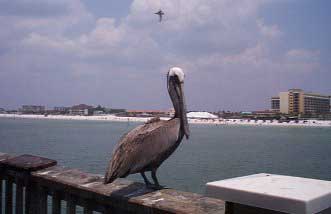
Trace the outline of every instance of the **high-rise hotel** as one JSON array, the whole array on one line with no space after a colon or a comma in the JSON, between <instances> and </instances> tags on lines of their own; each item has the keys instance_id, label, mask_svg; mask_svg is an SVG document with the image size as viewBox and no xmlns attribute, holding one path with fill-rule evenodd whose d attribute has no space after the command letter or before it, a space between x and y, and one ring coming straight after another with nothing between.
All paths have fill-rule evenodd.
<instances>
[{"instance_id":1,"label":"high-rise hotel","mask_svg":"<svg viewBox=\"0 0 331 214\"><path fill-rule=\"evenodd\" d=\"M288 114L321 114L330 113L330 96L317 94L313 93L307 93L300 89L291 89L286 92L280 92L278 97L271 97L271 107L273 111Z\"/></svg>"}]
</instances>

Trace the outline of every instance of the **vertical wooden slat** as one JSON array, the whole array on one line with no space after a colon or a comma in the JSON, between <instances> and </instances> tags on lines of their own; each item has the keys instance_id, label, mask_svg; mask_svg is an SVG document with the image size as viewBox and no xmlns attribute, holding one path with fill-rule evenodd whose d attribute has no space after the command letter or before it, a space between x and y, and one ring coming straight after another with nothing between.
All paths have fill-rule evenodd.
<instances>
[{"instance_id":1,"label":"vertical wooden slat","mask_svg":"<svg viewBox=\"0 0 331 214\"><path fill-rule=\"evenodd\" d=\"M60 214L61 212L61 201L60 196L58 192L54 192L52 198L52 214Z\"/></svg>"},{"instance_id":2,"label":"vertical wooden slat","mask_svg":"<svg viewBox=\"0 0 331 214\"><path fill-rule=\"evenodd\" d=\"M3 181L1 175L0 176L0 214L2 214L2 198L3 190L2 185L3 187Z\"/></svg>"},{"instance_id":3,"label":"vertical wooden slat","mask_svg":"<svg viewBox=\"0 0 331 214\"><path fill-rule=\"evenodd\" d=\"M5 192L6 190L5 197L5 214L12 214L13 208L13 180L11 178L7 178L5 182L6 183Z\"/></svg>"},{"instance_id":4,"label":"vertical wooden slat","mask_svg":"<svg viewBox=\"0 0 331 214\"><path fill-rule=\"evenodd\" d=\"M36 183L29 181L29 179L26 180L28 180L26 186L25 191L26 189L25 196L25 213L30 214L38 214L39 209L38 204L39 206L38 195L38 187Z\"/></svg>"},{"instance_id":5,"label":"vertical wooden slat","mask_svg":"<svg viewBox=\"0 0 331 214\"><path fill-rule=\"evenodd\" d=\"M75 197L70 194L67 197L67 206L66 213L69 214L75 214L76 212L76 204Z\"/></svg>"},{"instance_id":6,"label":"vertical wooden slat","mask_svg":"<svg viewBox=\"0 0 331 214\"><path fill-rule=\"evenodd\" d=\"M110 207L106 206L108 207L105 207L104 212L103 210L102 214L105 214L118 213Z\"/></svg>"},{"instance_id":7,"label":"vertical wooden slat","mask_svg":"<svg viewBox=\"0 0 331 214\"><path fill-rule=\"evenodd\" d=\"M88 207L84 207L84 214L93 214L93 210Z\"/></svg>"},{"instance_id":8,"label":"vertical wooden slat","mask_svg":"<svg viewBox=\"0 0 331 214\"><path fill-rule=\"evenodd\" d=\"M84 209L83 213L84 211L84 214L93 214L93 210L91 208L90 202L86 200L83 205Z\"/></svg>"},{"instance_id":9,"label":"vertical wooden slat","mask_svg":"<svg viewBox=\"0 0 331 214\"><path fill-rule=\"evenodd\" d=\"M232 202L226 202L225 205L225 214L233 214L233 208L234 206Z\"/></svg>"},{"instance_id":10,"label":"vertical wooden slat","mask_svg":"<svg viewBox=\"0 0 331 214\"><path fill-rule=\"evenodd\" d=\"M17 179L16 182L16 200L15 213L18 214L23 214L23 182L21 180Z\"/></svg>"},{"instance_id":11,"label":"vertical wooden slat","mask_svg":"<svg viewBox=\"0 0 331 214\"><path fill-rule=\"evenodd\" d=\"M29 185L28 181L26 181L25 196L25 213L28 214L32 213L30 208L31 206L31 196L32 198L31 194L32 190L31 190L32 188L30 184Z\"/></svg>"},{"instance_id":12,"label":"vertical wooden slat","mask_svg":"<svg viewBox=\"0 0 331 214\"><path fill-rule=\"evenodd\" d=\"M47 214L47 192L45 188L45 187L39 185L38 188L39 204L38 210L40 214Z\"/></svg>"}]
</instances>

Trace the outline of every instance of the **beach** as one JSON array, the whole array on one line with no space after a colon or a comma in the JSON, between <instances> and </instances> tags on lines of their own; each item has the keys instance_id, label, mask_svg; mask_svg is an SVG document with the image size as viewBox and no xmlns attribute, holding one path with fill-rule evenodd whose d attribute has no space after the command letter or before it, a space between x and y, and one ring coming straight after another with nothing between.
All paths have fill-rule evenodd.
<instances>
[{"instance_id":1,"label":"beach","mask_svg":"<svg viewBox=\"0 0 331 214\"><path fill-rule=\"evenodd\" d=\"M233 125L256 126L266 126L303 127L331 127L331 121L311 120L301 120L297 121L281 122L277 120L260 120L238 119L224 119L220 118L216 119L189 118L188 121L190 124L219 125ZM102 121L135 122L146 122L153 117L121 117L114 115L103 115L91 116L69 115L39 115L17 114L0 114L0 118L6 118L29 119L38 119L61 120L81 120ZM171 118L163 117L162 116L161 120L168 120Z\"/></svg>"}]
</instances>

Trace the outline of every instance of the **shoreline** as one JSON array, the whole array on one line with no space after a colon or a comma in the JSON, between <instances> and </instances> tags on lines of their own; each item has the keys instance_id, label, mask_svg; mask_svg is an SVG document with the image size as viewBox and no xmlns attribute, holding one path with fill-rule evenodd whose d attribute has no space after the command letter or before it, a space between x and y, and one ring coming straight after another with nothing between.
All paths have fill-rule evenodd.
<instances>
[{"instance_id":1,"label":"shoreline","mask_svg":"<svg viewBox=\"0 0 331 214\"><path fill-rule=\"evenodd\" d=\"M218 119L188 119L189 124L212 125L228 125L251 126L270 126L293 127L331 127L331 121L310 120L300 121L297 124L295 121L285 122L281 122L281 123L276 120L258 120L236 119ZM99 121L122 122L146 122L153 117L120 117L113 115L84 116L68 115L50 115L46 116L42 115L37 115L15 114L0 114L0 118L7 118L30 119L39 119L62 120L80 120ZM167 120L171 118L161 117L162 120Z\"/></svg>"}]
</instances>

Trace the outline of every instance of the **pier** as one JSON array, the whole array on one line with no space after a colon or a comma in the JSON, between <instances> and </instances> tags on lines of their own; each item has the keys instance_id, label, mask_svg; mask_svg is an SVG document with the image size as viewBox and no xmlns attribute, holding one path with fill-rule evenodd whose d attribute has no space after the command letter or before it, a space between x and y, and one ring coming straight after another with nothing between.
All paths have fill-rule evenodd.
<instances>
[{"instance_id":1,"label":"pier","mask_svg":"<svg viewBox=\"0 0 331 214\"><path fill-rule=\"evenodd\" d=\"M170 189L155 190L146 188L144 184L130 181L126 179L117 179L114 183L105 185L103 183L103 177L99 175L83 172L79 170L65 167L57 165L57 161L41 157L29 155L14 156L9 154L0 153L0 214L42 214L47 213L58 214L62 213L73 214L77 212L77 206L83 207L83 214L91 214L94 212L106 214L141 213L158 213L156 214L170 213L193 214L193 213L220 214L225 214L225 204L222 200L206 197L202 195ZM65 208L60 204L65 201Z\"/></svg>"}]
</instances>

